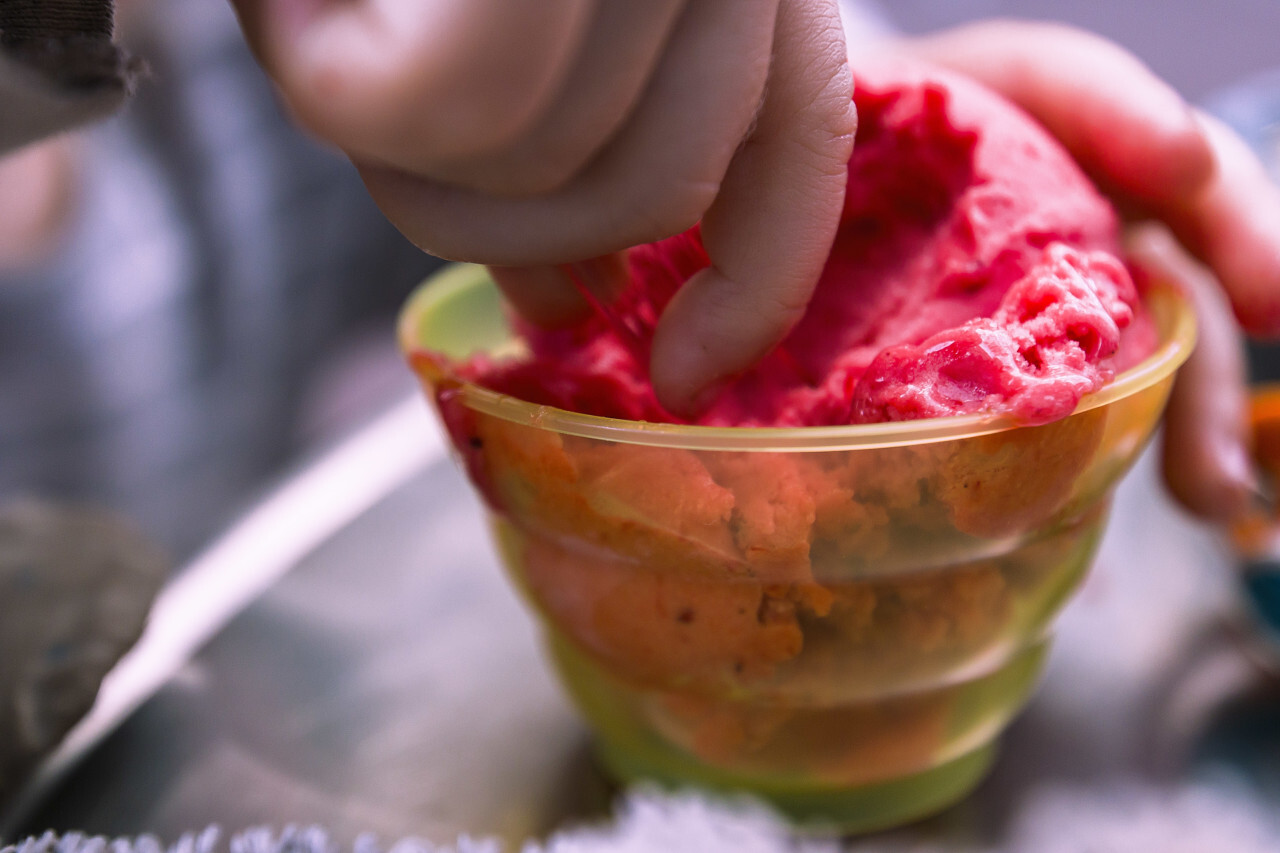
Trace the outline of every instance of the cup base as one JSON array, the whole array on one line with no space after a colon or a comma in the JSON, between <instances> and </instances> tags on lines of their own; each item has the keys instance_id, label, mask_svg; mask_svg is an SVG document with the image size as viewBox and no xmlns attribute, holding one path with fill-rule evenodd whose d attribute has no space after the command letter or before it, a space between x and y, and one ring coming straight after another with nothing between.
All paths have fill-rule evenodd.
<instances>
[{"instance_id":1,"label":"cup base","mask_svg":"<svg viewBox=\"0 0 1280 853\"><path fill-rule=\"evenodd\" d=\"M805 786L792 784L768 785L713 769L689 759L672 750L659 753L653 751L633 752L622 746L596 741L595 754L607 773L623 783L651 783L673 789L694 786L728 794L747 794L761 798L793 823L803 833L835 836L865 833L892 828L936 813L964 799L984 779L996 756L996 743L990 742L942 764L908 776L852 787Z\"/></svg>"}]
</instances>

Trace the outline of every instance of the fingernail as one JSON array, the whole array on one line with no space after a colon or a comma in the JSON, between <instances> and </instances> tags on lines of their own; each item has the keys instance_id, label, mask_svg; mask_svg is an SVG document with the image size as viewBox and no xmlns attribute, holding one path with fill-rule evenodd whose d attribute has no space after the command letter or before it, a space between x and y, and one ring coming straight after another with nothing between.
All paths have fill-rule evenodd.
<instances>
[{"instance_id":1,"label":"fingernail","mask_svg":"<svg viewBox=\"0 0 1280 853\"><path fill-rule=\"evenodd\" d=\"M712 381L695 394L691 401L689 414L696 416L705 412L715 403L731 382L732 377L722 377Z\"/></svg>"}]
</instances>

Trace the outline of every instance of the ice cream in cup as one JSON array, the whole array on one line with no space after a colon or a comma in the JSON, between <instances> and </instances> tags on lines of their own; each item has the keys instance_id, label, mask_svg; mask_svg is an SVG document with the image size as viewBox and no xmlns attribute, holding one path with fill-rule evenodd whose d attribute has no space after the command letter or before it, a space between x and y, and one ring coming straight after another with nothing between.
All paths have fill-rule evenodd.
<instances>
[{"instance_id":1,"label":"ice cream in cup","mask_svg":"<svg viewBox=\"0 0 1280 853\"><path fill-rule=\"evenodd\" d=\"M630 252L632 284L606 312L569 329L540 330L512 318L482 267L454 266L423 286L403 310L399 338L489 514L501 559L541 620L550 653L567 689L595 732L600 759L616 777L756 793L798 821L848 832L881 828L933 812L967 794L988 768L1001 730L1032 694L1046 654L1052 620L1088 570L1116 484L1150 437L1195 331L1188 299L1161 283L1134 283L1120 260L1116 216L1061 149L1028 118L976 84L928 69L891 67L858 74L859 127L842 227L810 312L777 351L729 385L696 423L681 422L662 409L648 384L643 352L664 302L706 260L696 230Z\"/></svg>"}]
</instances>

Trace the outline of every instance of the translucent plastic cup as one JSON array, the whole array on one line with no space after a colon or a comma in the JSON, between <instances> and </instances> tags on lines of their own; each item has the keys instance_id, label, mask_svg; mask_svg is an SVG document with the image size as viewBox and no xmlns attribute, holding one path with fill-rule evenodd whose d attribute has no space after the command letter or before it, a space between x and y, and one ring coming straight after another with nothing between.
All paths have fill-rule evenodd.
<instances>
[{"instance_id":1,"label":"translucent plastic cup","mask_svg":"<svg viewBox=\"0 0 1280 853\"><path fill-rule=\"evenodd\" d=\"M413 296L401 316L400 341L486 506L505 566L540 617L553 660L568 691L595 731L600 759L616 777L755 793L799 821L848 832L882 828L933 812L963 797L987 771L999 733L1031 695L1042 667L1053 618L1085 575L1105 524L1112 490L1154 431L1175 374L1193 346L1194 324L1189 303L1173 289L1157 287L1147 296L1161 340L1155 354L1082 402L1073 416L1031 428L981 416L824 428L709 428L643 423L582 415L514 399L459 380L451 365L479 351L500 356L518 352L497 292L480 267L454 267L430 280Z\"/></svg>"}]
</instances>

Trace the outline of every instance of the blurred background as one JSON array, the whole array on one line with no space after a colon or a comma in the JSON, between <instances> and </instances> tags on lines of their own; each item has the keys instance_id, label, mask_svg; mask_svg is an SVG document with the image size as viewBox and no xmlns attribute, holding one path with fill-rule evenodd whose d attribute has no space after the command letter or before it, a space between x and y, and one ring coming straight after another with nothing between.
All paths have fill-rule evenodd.
<instances>
[{"instance_id":1,"label":"blurred background","mask_svg":"<svg viewBox=\"0 0 1280 853\"><path fill-rule=\"evenodd\" d=\"M123 0L117 16L121 39L151 70L125 112L89 131L28 150L0 170L0 223L6 206L20 208L44 237L0 249L0 468L0 495L25 494L109 506L130 517L181 561L221 528L274 478L412 389L393 349L392 322L399 302L437 263L408 245L378 214L346 160L293 131L244 45L229 9L222 0ZM1192 101L1224 103L1222 93L1279 63L1280 4L1272 0L1110 2L1106 0L901 0L880 5L880 16L909 34L993 16L1057 19L1095 30L1127 46ZM1236 117L1263 129L1254 97Z\"/></svg>"},{"instance_id":2,"label":"blurred background","mask_svg":"<svg viewBox=\"0 0 1280 853\"><path fill-rule=\"evenodd\" d=\"M1280 30L1280 4L1271 0L1218 0L1212 3L1195 0L1127 0L1118 3L1107 0L895 0L881 4L890 20L904 32L923 33L982 18L1009 17L1063 21L1097 32L1128 48L1192 102L1199 102L1257 72L1280 64L1280 47L1275 39Z\"/></svg>"},{"instance_id":3,"label":"blurred background","mask_svg":"<svg viewBox=\"0 0 1280 853\"><path fill-rule=\"evenodd\" d=\"M117 11L118 38L149 66L135 97L120 114L79 134L26 149L18 155L22 181L0 187L0 205L45 208L42 239L0 257L0 428L0 494L32 494L64 501L105 505L130 517L180 561L220 528L283 466L410 388L407 371L366 368L366 364L394 364L391 323L400 300L437 263L407 244L379 214L346 160L294 131L244 44L228 4L217 0L122 0Z\"/></svg>"}]
</instances>

